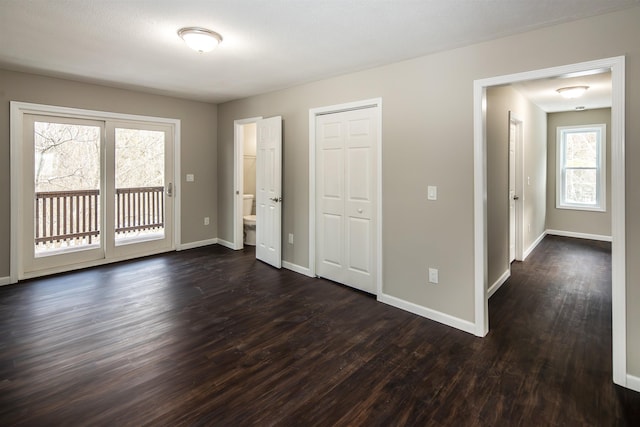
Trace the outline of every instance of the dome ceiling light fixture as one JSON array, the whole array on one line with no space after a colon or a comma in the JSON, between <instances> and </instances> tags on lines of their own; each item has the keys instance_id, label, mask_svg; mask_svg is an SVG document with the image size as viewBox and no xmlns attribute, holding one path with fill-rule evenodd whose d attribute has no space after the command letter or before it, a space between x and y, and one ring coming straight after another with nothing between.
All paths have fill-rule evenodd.
<instances>
[{"instance_id":1,"label":"dome ceiling light fixture","mask_svg":"<svg viewBox=\"0 0 640 427\"><path fill-rule=\"evenodd\" d=\"M185 27L180 29L177 33L185 42L192 49L202 53L211 51L221 43L223 39L221 35L205 28L197 27Z\"/></svg>"},{"instance_id":2,"label":"dome ceiling light fixture","mask_svg":"<svg viewBox=\"0 0 640 427\"><path fill-rule=\"evenodd\" d=\"M557 92L562 96L567 99L573 99L581 97L585 93L589 86L573 86L569 87L565 87L557 89Z\"/></svg>"}]
</instances>

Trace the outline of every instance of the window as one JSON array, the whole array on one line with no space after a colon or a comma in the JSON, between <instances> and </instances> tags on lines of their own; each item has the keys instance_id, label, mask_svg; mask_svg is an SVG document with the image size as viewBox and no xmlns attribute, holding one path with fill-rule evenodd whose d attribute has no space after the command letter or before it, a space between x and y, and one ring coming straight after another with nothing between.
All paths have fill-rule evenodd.
<instances>
[{"instance_id":1,"label":"window","mask_svg":"<svg viewBox=\"0 0 640 427\"><path fill-rule=\"evenodd\" d=\"M556 208L601 211L606 211L605 158L605 124L596 125L561 127L557 127L557 145Z\"/></svg>"}]
</instances>

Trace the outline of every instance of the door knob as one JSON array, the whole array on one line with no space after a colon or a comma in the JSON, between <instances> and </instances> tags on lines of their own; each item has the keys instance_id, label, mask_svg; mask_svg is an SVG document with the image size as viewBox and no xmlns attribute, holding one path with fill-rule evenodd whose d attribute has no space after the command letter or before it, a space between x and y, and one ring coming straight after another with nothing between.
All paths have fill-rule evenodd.
<instances>
[{"instance_id":1,"label":"door knob","mask_svg":"<svg viewBox=\"0 0 640 427\"><path fill-rule=\"evenodd\" d=\"M270 200L276 203L280 202L282 201L282 197L273 197L275 198L270 198Z\"/></svg>"},{"instance_id":2,"label":"door knob","mask_svg":"<svg viewBox=\"0 0 640 427\"><path fill-rule=\"evenodd\" d=\"M513 200L519 200L519 196L515 195L513 196Z\"/></svg>"},{"instance_id":3,"label":"door knob","mask_svg":"<svg viewBox=\"0 0 640 427\"><path fill-rule=\"evenodd\" d=\"M362 212L363 214L363 209L362 208L358 208L357 211L357 212L361 214Z\"/></svg>"}]
</instances>

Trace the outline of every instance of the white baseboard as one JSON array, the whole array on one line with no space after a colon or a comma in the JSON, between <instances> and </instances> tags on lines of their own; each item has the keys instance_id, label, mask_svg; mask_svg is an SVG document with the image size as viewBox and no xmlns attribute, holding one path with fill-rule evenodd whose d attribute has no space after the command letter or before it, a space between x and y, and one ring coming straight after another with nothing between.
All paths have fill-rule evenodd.
<instances>
[{"instance_id":1,"label":"white baseboard","mask_svg":"<svg viewBox=\"0 0 640 427\"><path fill-rule=\"evenodd\" d=\"M0 286L2 286L12 284L11 277L7 276L8 277L0 277Z\"/></svg>"},{"instance_id":2,"label":"white baseboard","mask_svg":"<svg viewBox=\"0 0 640 427\"><path fill-rule=\"evenodd\" d=\"M611 236L583 233L567 231L557 230L546 230L547 234L560 236L577 238L593 240L611 242L612 238Z\"/></svg>"},{"instance_id":3,"label":"white baseboard","mask_svg":"<svg viewBox=\"0 0 640 427\"><path fill-rule=\"evenodd\" d=\"M548 230L542 233L525 251L523 254L523 259L518 261L524 261L531 253L540 243L548 233Z\"/></svg>"},{"instance_id":4,"label":"white baseboard","mask_svg":"<svg viewBox=\"0 0 640 427\"><path fill-rule=\"evenodd\" d=\"M311 272L309 268L300 266L286 261L282 261L282 267L300 274L304 275L308 277L315 277L315 276L311 274Z\"/></svg>"},{"instance_id":5,"label":"white baseboard","mask_svg":"<svg viewBox=\"0 0 640 427\"><path fill-rule=\"evenodd\" d=\"M507 270L500 276L494 284L490 286L487 292L487 298L489 298L510 278L510 270Z\"/></svg>"},{"instance_id":6,"label":"white baseboard","mask_svg":"<svg viewBox=\"0 0 640 427\"><path fill-rule=\"evenodd\" d=\"M219 239L215 238L211 239L193 242L183 244L179 245L177 249L178 251L183 250L191 249L199 247L217 244Z\"/></svg>"},{"instance_id":7,"label":"white baseboard","mask_svg":"<svg viewBox=\"0 0 640 427\"><path fill-rule=\"evenodd\" d=\"M377 297L378 301L415 314L474 335L476 332L476 327L474 323L454 317L450 315L436 311L386 294L382 294Z\"/></svg>"},{"instance_id":8,"label":"white baseboard","mask_svg":"<svg viewBox=\"0 0 640 427\"><path fill-rule=\"evenodd\" d=\"M221 239L218 238L217 240L217 244L233 250L236 250L235 245L234 243Z\"/></svg>"},{"instance_id":9,"label":"white baseboard","mask_svg":"<svg viewBox=\"0 0 640 427\"><path fill-rule=\"evenodd\" d=\"M626 387L637 392L640 392L640 377L632 376L634 375L627 374L626 383Z\"/></svg>"}]
</instances>

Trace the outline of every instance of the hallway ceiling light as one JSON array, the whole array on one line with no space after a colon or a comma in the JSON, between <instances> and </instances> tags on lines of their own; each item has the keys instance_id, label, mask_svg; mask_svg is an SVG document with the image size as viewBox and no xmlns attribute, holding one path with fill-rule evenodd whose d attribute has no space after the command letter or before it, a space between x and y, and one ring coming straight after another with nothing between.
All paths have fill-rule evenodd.
<instances>
[{"instance_id":1,"label":"hallway ceiling light","mask_svg":"<svg viewBox=\"0 0 640 427\"><path fill-rule=\"evenodd\" d=\"M178 34L185 42L189 47L199 52L210 52L223 40L221 35L213 31L204 28L196 27L185 27L178 30Z\"/></svg>"},{"instance_id":2,"label":"hallway ceiling light","mask_svg":"<svg viewBox=\"0 0 640 427\"><path fill-rule=\"evenodd\" d=\"M570 99L578 98L582 96L590 86L573 86L571 87L566 87L557 89L558 93L565 98Z\"/></svg>"}]
</instances>

